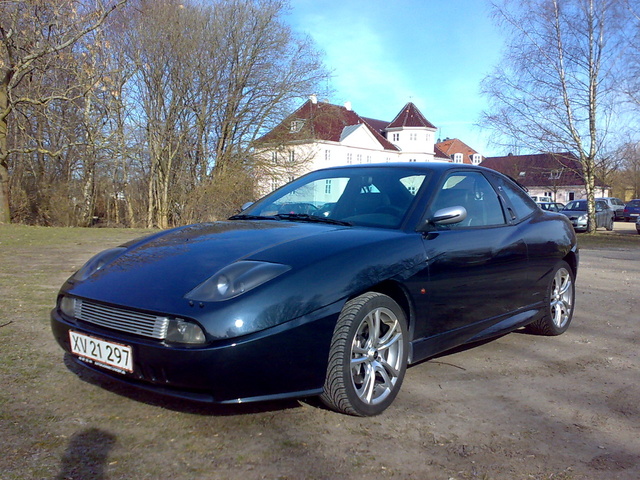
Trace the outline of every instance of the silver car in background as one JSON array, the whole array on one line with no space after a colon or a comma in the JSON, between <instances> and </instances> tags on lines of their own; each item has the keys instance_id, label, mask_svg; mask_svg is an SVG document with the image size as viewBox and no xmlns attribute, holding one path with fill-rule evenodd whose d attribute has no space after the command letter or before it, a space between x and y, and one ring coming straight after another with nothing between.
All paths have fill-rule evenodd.
<instances>
[{"instance_id":1,"label":"silver car in background","mask_svg":"<svg viewBox=\"0 0 640 480\"><path fill-rule=\"evenodd\" d=\"M600 198L596 198L596 200L601 200L605 202L613 211L615 216L615 220L624 220L624 211L625 203L621 199L614 197L602 197Z\"/></svg>"},{"instance_id":2,"label":"silver car in background","mask_svg":"<svg viewBox=\"0 0 640 480\"><path fill-rule=\"evenodd\" d=\"M568 217L576 231L588 231L587 200L573 200L566 205L564 209L560 212ZM615 214L603 200L598 199L596 202L596 229L602 227L609 231L613 230L614 220Z\"/></svg>"}]
</instances>

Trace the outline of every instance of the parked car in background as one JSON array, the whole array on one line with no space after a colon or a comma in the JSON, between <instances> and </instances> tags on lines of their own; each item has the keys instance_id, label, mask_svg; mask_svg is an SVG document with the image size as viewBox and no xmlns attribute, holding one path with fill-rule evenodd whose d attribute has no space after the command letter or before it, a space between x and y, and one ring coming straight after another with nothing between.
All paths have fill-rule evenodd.
<instances>
[{"instance_id":1,"label":"parked car in background","mask_svg":"<svg viewBox=\"0 0 640 480\"><path fill-rule=\"evenodd\" d=\"M624 220L628 222L637 219L640 215L640 199L633 199L625 205L623 212Z\"/></svg>"},{"instance_id":2,"label":"parked car in background","mask_svg":"<svg viewBox=\"0 0 640 480\"><path fill-rule=\"evenodd\" d=\"M559 335L569 327L575 306L575 280L579 259L576 235L565 215L540 210L521 187L499 173L482 167L444 163L345 166L315 171L287 184L226 221L191 225L152 234L98 254L64 283L51 314L51 328L58 343L79 364L127 385L195 401L230 404L318 395L327 406L343 413L364 416L379 414L392 403L402 384L407 365L418 363L459 345L470 344L524 327L532 334ZM332 204L316 216L309 205Z\"/></svg>"},{"instance_id":3,"label":"parked car in background","mask_svg":"<svg viewBox=\"0 0 640 480\"><path fill-rule=\"evenodd\" d=\"M601 200L607 203L607 204L613 211L615 216L615 220L624 220L624 210L625 204L621 199L614 197L602 197L600 198L596 198L596 200Z\"/></svg>"},{"instance_id":4,"label":"parked car in background","mask_svg":"<svg viewBox=\"0 0 640 480\"><path fill-rule=\"evenodd\" d=\"M639 235L640 233L640 215L638 218L637 216L636 223L636 230Z\"/></svg>"},{"instance_id":5,"label":"parked car in background","mask_svg":"<svg viewBox=\"0 0 640 480\"><path fill-rule=\"evenodd\" d=\"M552 202L553 200L548 196L540 196L532 195L531 197L534 201L538 203L543 202Z\"/></svg>"},{"instance_id":6,"label":"parked car in background","mask_svg":"<svg viewBox=\"0 0 640 480\"><path fill-rule=\"evenodd\" d=\"M541 209L549 211L558 212L562 210L565 206L563 203L555 202L537 202L538 205Z\"/></svg>"},{"instance_id":7,"label":"parked car in background","mask_svg":"<svg viewBox=\"0 0 640 480\"><path fill-rule=\"evenodd\" d=\"M575 200L568 203L562 211L560 212L568 217L576 231L584 231L588 230L587 200ZM600 200L596 200L596 228L603 227L610 231L613 230L614 220L615 215L606 202Z\"/></svg>"}]
</instances>

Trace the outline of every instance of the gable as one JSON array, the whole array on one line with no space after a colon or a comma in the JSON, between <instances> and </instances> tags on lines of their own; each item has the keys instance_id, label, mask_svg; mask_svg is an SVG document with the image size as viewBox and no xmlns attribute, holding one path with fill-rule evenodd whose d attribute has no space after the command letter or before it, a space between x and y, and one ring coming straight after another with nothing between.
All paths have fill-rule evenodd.
<instances>
[{"instance_id":1,"label":"gable","mask_svg":"<svg viewBox=\"0 0 640 480\"><path fill-rule=\"evenodd\" d=\"M340 143L345 146L360 148L376 149L377 150L384 148L375 136L373 132L363 124L358 124L344 127L343 131L340 138Z\"/></svg>"}]
</instances>

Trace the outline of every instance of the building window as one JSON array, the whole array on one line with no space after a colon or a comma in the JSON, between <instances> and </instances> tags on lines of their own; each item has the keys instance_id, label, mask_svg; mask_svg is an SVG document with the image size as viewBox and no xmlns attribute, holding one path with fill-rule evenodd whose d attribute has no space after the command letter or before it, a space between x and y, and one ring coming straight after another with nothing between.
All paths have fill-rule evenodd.
<instances>
[{"instance_id":1,"label":"building window","mask_svg":"<svg viewBox=\"0 0 640 480\"><path fill-rule=\"evenodd\" d=\"M417 139L417 133L410 133L409 136L409 140L412 141L416 141Z\"/></svg>"},{"instance_id":2,"label":"building window","mask_svg":"<svg viewBox=\"0 0 640 480\"><path fill-rule=\"evenodd\" d=\"M300 131L304 125L304 121L302 120L295 120L290 122L290 133L296 133Z\"/></svg>"},{"instance_id":3,"label":"building window","mask_svg":"<svg viewBox=\"0 0 640 480\"><path fill-rule=\"evenodd\" d=\"M570 201L573 201L575 198L575 192L568 192L568 199L566 200Z\"/></svg>"},{"instance_id":4,"label":"building window","mask_svg":"<svg viewBox=\"0 0 640 480\"><path fill-rule=\"evenodd\" d=\"M396 142L399 141L400 134L398 133L393 133L392 136L392 141Z\"/></svg>"},{"instance_id":5,"label":"building window","mask_svg":"<svg viewBox=\"0 0 640 480\"><path fill-rule=\"evenodd\" d=\"M371 163L372 160L370 155L367 155L367 163Z\"/></svg>"},{"instance_id":6,"label":"building window","mask_svg":"<svg viewBox=\"0 0 640 480\"><path fill-rule=\"evenodd\" d=\"M472 157L472 163L475 165L479 165L477 164L481 163L481 156L478 154L473 154Z\"/></svg>"},{"instance_id":7,"label":"building window","mask_svg":"<svg viewBox=\"0 0 640 480\"><path fill-rule=\"evenodd\" d=\"M295 161L295 152L294 150L290 150L289 153L289 162L294 163Z\"/></svg>"},{"instance_id":8,"label":"building window","mask_svg":"<svg viewBox=\"0 0 640 480\"><path fill-rule=\"evenodd\" d=\"M325 150L325 161L328 162L331 160L331 153L329 149Z\"/></svg>"},{"instance_id":9,"label":"building window","mask_svg":"<svg viewBox=\"0 0 640 480\"><path fill-rule=\"evenodd\" d=\"M363 163L362 162L362 154L357 154L356 158L356 162L359 164Z\"/></svg>"},{"instance_id":10,"label":"building window","mask_svg":"<svg viewBox=\"0 0 640 480\"><path fill-rule=\"evenodd\" d=\"M331 182L333 182L329 179L325 181L325 194L331 194Z\"/></svg>"},{"instance_id":11,"label":"building window","mask_svg":"<svg viewBox=\"0 0 640 480\"><path fill-rule=\"evenodd\" d=\"M417 162L417 159L413 158L409 159L409 162Z\"/></svg>"},{"instance_id":12,"label":"building window","mask_svg":"<svg viewBox=\"0 0 640 480\"><path fill-rule=\"evenodd\" d=\"M277 151L275 151L275 150L271 152L271 159L272 163L276 164L278 162L278 158Z\"/></svg>"},{"instance_id":13,"label":"building window","mask_svg":"<svg viewBox=\"0 0 640 480\"><path fill-rule=\"evenodd\" d=\"M463 154L461 153L455 153L454 156L454 163L463 163Z\"/></svg>"},{"instance_id":14,"label":"building window","mask_svg":"<svg viewBox=\"0 0 640 480\"><path fill-rule=\"evenodd\" d=\"M346 161L348 165L351 165L353 162L353 154L351 153L347 153L346 157L347 159Z\"/></svg>"}]
</instances>

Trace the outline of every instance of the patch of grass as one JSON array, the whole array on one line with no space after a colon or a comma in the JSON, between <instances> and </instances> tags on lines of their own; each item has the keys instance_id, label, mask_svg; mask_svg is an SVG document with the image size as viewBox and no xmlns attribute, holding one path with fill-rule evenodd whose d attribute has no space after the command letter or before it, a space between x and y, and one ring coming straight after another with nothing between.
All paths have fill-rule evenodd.
<instances>
[{"instance_id":1,"label":"patch of grass","mask_svg":"<svg viewBox=\"0 0 640 480\"><path fill-rule=\"evenodd\" d=\"M581 233L577 235L578 243L579 248L590 249L608 248L623 249L640 249L640 235L625 232L625 234L613 232L597 232L594 234Z\"/></svg>"}]
</instances>

